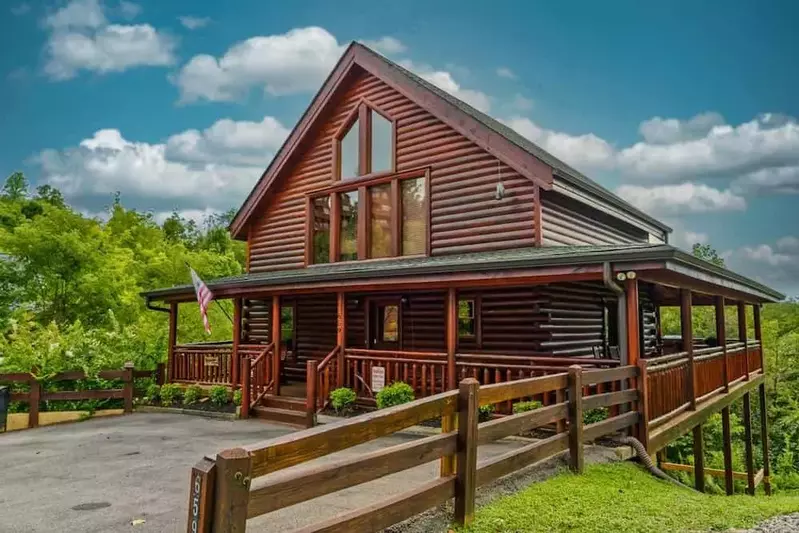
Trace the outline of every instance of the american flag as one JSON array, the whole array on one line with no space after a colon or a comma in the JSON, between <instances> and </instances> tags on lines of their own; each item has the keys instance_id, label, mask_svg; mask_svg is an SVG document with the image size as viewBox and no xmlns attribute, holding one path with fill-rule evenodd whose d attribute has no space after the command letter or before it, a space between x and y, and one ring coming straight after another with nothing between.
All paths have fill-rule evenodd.
<instances>
[{"instance_id":1,"label":"american flag","mask_svg":"<svg viewBox=\"0 0 799 533\"><path fill-rule=\"evenodd\" d=\"M213 294L210 290L191 267L189 267L198 303L199 303L202 318L206 333L210 334L211 332L207 312L208 306L213 299Z\"/></svg>"}]
</instances>

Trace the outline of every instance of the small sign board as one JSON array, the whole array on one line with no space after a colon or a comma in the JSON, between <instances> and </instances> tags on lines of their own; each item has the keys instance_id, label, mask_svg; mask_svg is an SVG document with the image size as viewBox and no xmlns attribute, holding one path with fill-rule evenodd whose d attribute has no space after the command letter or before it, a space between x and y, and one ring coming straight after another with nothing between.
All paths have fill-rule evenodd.
<instances>
[{"instance_id":1,"label":"small sign board","mask_svg":"<svg viewBox=\"0 0 799 533\"><path fill-rule=\"evenodd\" d=\"M217 355L205 355L204 360L205 367L206 366L218 367L219 365L219 356Z\"/></svg>"},{"instance_id":2,"label":"small sign board","mask_svg":"<svg viewBox=\"0 0 799 533\"><path fill-rule=\"evenodd\" d=\"M371 370L371 388L374 393L380 392L385 386L385 380L386 376L385 367L373 366Z\"/></svg>"},{"instance_id":3,"label":"small sign board","mask_svg":"<svg viewBox=\"0 0 799 533\"><path fill-rule=\"evenodd\" d=\"M190 483L189 515L187 533L210 533L212 525L212 501L215 479L215 463L207 459L203 459L192 469Z\"/></svg>"}]
</instances>

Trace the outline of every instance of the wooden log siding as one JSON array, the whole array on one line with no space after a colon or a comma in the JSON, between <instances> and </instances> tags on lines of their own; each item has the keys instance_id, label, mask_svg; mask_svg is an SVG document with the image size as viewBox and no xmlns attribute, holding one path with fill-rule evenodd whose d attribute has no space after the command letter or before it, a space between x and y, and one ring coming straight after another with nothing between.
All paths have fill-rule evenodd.
<instances>
[{"instance_id":1,"label":"wooden log siding","mask_svg":"<svg viewBox=\"0 0 799 533\"><path fill-rule=\"evenodd\" d=\"M243 317L242 338L242 342L251 344L262 343L266 343L270 341L270 329L271 301L255 299L244 299L242 313Z\"/></svg>"},{"instance_id":2,"label":"wooden log siding","mask_svg":"<svg viewBox=\"0 0 799 533\"><path fill-rule=\"evenodd\" d=\"M279 178L261 210L264 214L251 228L249 244L249 264L251 273L305 267L306 210L305 194L333 184L333 135L364 97L396 120L396 168L398 172L430 166L431 215L430 234L433 255L503 249L534 245L536 237L534 210L535 185L496 159L378 79L361 71L352 76L351 84L325 116L324 123L313 138L298 150L286 175ZM508 195L498 202L494 196L499 175Z\"/></svg>"}]
</instances>

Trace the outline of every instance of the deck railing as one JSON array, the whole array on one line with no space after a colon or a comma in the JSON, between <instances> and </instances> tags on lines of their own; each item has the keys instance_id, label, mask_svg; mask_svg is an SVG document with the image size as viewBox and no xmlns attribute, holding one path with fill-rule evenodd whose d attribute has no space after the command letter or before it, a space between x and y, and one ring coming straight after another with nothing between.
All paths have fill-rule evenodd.
<instances>
[{"instance_id":1,"label":"deck railing","mask_svg":"<svg viewBox=\"0 0 799 533\"><path fill-rule=\"evenodd\" d=\"M242 399L241 417L247 418L251 409L257 406L261 400L274 386L277 378L273 372L273 357L275 356L274 343L262 346L260 353L253 358L245 357L241 359Z\"/></svg>"},{"instance_id":2,"label":"deck railing","mask_svg":"<svg viewBox=\"0 0 799 533\"><path fill-rule=\"evenodd\" d=\"M635 366L591 371L572 366L567 372L483 386L473 379L461 380L459 389L437 394L402 405L295 433L250 446L223 451L198 463L191 474L188 531L245 531L247 520L290 506L437 460L441 461L441 475L388 499L346 512L306 527L301 531L378 531L454 498L455 523L468 524L474 516L476 488L565 450L569 450L569 465L574 472L583 470L583 443L633 427L640 431L639 395L634 389L583 397L583 385L635 379L639 371ZM454 418L457 413L458 427L445 428L442 433L367 452L326 461L308 468L285 469L391 434L426 420ZM478 406L501 403L546 393L560 393L561 400L547 407L478 423ZM493 441L557 422L558 431L551 437L525 444L514 450L478 461L478 448ZM597 407L623 407L618 414L593 424L584 424L583 411ZM255 487L250 481L261 478Z\"/></svg>"},{"instance_id":3,"label":"deck railing","mask_svg":"<svg viewBox=\"0 0 799 533\"><path fill-rule=\"evenodd\" d=\"M173 349L173 355L168 375L171 382L186 382L204 384L232 384L232 369L233 347L231 343L203 343L201 344L175 345Z\"/></svg>"},{"instance_id":4,"label":"deck railing","mask_svg":"<svg viewBox=\"0 0 799 533\"><path fill-rule=\"evenodd\" d=\"M354 389L359 398L368 399L373 397L371 378L373 367L383 367L385 374L384 383L387 385L395 381L403 381L413 387L417 397L424 397L446 391L447 357L445 353L355 349L344 348L344 385Z\"/></svg>"}]
</instances>

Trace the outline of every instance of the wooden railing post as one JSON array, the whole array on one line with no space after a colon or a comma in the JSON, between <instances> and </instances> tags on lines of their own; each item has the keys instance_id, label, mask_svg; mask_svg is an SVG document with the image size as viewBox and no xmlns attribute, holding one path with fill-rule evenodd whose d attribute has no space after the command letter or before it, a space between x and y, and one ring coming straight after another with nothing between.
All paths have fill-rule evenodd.
<instances>
[{"instance_id":1,"label":"wooden railing post","mask_svg":"<svg viewBox=\"0 0 799 533\"><path fill-rule=\"evenodd\" d=\"M583 392L582 377L582 368L578 365L571 365L568 370L569 377L568 382L569 386L568 409L570 468L574 473L582 473L584 468L583 447L583 417L582 396Z\"/></svg>"},{"instance_id":2,"label":"wooden railing post","mask_svg":"<svg viewBox=\"0 0 799 533\"><path fill-rule=\"evenodd\" d=\"M737 305L738 325L738 333L739 341L744 343L743 351L745 365L744 363L745 380L749 381L750 377L749 349L747 339L746 316L746 303L740 300Z\"/></svg>"},{"instance_id":3,"label":"wooden railing post","mask_svg":"<svg viewBox=\"0 0 799 533\"><path fill-rule=\"evenodd\" d=\"M692 295L690 290L686 289L680 289L681 305L681 324L682 350L688 354L688 379L687 381L689 409L696 410L696 370L694 361L693 344L692 309Z\"/></svg>"},{"instance_id":4,"label":"wooden railing post","mask_svg":"<svg viewBox=\"0 0 799 533\"><path fill-rule=\"evenodd\" d=\"M770 471L769 450L769 437L768 430L767 409L766 390L765 383L759 384L759 399L761 430L761 439L763 459L763 469L764 473L763 482L766 495L771 495Z\"/></svg>"},{"instance_id":5,"label":"wooden railing post","mask_svg":"<svg viewBox=\"0 0 799 533\"><path fill-rule=\"evenodd\" d=\"M309 360L306 365L306 427L312 427L316 425L317 399L317 392L316 388L317 384L317 361L313 360Z\"/></svg>"},{"instance_id":6,"label":"wooden railing post","mask_svg":"<svg viewBox=\"0 0 799 533\"><path fill-rule=\"evenodd\" d=\"M158 363L156 367L156 373L155 377L157 386L163 385L165 381L165 363Z\"/></svg>"},{"instance_id":7,"label":"wooden railing post","mask_svg":"<svg viewBox=\"0 0 799 533\"><path fill-rule=\"evenodd\" d=\"M242 448L225 449L216 456L216 483L213 528L213 533L244 533L246 528L247 510L249 499L251 460L247 451Z\"/></svg>"},{"instance_id":8,"label":"wooden railing post","mask_svg":"<svg viewBox=\"0 0 799 533\"><path fill-rule=\"evenodd\" d=\"M240 384L240 379L239 372L241 368L239 349L241 337L242 311L242 298L233 298L233 332L231 360L231 385L235 387Z\"/></svg>"},{"instance_id":9,"label":"wooden railing post","mask_svg":"<svg viewBox=\"0 0 799 533\"><path fill-rule=\"evenodd\" d=\"M479 384L475 378L467 378L460 382L458 401L457 472L455 494L455 522L460 525L467 526L472 523L474 517L477 471L478 424Z\"/></svg>"},{"instance_id":10,"label":"wooden railing post","mask_svg":"<svg viewBox=\"0 0 799 533\"><path fill-rule=\"evenodd\" d=\"M637 406L639 414L639 419L637 433L637 438L644 446L648 451L649 445L649 419L648 390L649 386L648 379L647 361L643 359L638 361L639 375L637 381L639 396Z\"/></svg>"},{"instance_id":11,"label":"wooden railing post","mask_svg":"<svg viewBox=\"0 0 799 533\"><path fill-rule=\"evenodd\" d=\"M715 299L716 334L718 345L722 347L723 351L724 365L723 373L724 377L724 393L729 392L730 373L729 366L729 358L726 340L725 317L724 297L718 296Z\"/></svg>"},{"instance_id":12,"label":"wooden railing post","mask_svg":"<svg viewBox=\"0 0 799 533\"><path fill-rule=\"evenodd\" d=\"M750 393L746 392L743 396L743 421L745 432L745 458L747 478L747 492L754 497L755 494L755 481L754 460L752 434L751 400Z\"/></svg>"},{"instance_id":13,"label":"wooden railing post","mask_svg":"<svg viewBox=\"0 0 799 533\"><path fill-rule=\"evenodd\" d=\"M215 485L216 464L209 459L204 458L192 468L190 480L189 509L187 533L211 533L213 524L213 516Z\"/></svg>"},{"instance_id":14,"label":"wooden railing post","mask_svg":"<svg viewBox=\"0 0 799 533\"><path fill-rule=\"evenodd\" d=\"M251 398L250 397L251 365L251 361L249 357L246 357L241 360L242 369L241 376L242 388L241 415L240 413L241 418L245 419L249 418L249 414Z\"/></svg>"},{"instance_id":15,"label":"wooden railing post","mask_svg":"<svg viewBox=\"0 0 799 533\"><path fill-rule=\"evenodd\" d=\"M127 414L133 412L134 382L133 376L134 366L133 362L126 362L123 369L124 375L123 379L124 381L124 412Z\"/></svg>"},{"instance_id":16,"label":"wooden railing post","mask_svg":"<svg viewBox=\"0 0 799 533\"><path fill-rule=\"evenodd\" d=\"M722 418L722 439L725 479L725 487L727 495L732 495L734 491L734 483L732 457L731 426L730 428L730 409L728 405L721 410Z\"/></svg>"},{"instance_id":17,"label":"wooden railing post","mask_svg":"<svg viewBox=\"0 0 799 533\"><path fill-rule=\"evenodd\" d=\"M281 357L282 353L281 328L281 308L279 295L273 295L272 300L271 316L272 320L271 327L271 340L273 344L272 358L272 378L274 382L273 389L275 395L279 395L280 391L282 367ZM269 364L269 360L264 360L265 365Z\"/></svg>"},{"instance_id":18,"label":"wooden railing post","mask_svg":"<svg viewBox=\"0 0 799 533\"><path fill-rule=\"evenodd\" d=\"M29 404L29 409L28 428L36 428L39 424L39 407L41 395L41 384L35 377L30 381Z\"/></svg>"}]
</instances>

